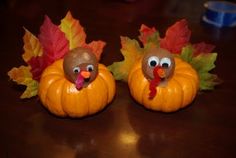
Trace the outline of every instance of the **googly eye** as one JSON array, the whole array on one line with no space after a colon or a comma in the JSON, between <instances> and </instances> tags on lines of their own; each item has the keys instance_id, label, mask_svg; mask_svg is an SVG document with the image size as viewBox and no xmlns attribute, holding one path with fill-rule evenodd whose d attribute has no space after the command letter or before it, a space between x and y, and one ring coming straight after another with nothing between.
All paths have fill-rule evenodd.
<instances>
[{"instance_id":1,"label":"googly eye","mask_svg":"<svg viewBox=\"0 0 236 158\"><path fill-rule=\"evenodd\" d=\"M155 56L152 56L148 58L148 66L153 67L157 66L159 63L159 58Z\"/></svg>"},{"instance_id":2,"label":"googly eye","mask_svg":"<svg viewBox=\"0 0 236 158\"><path fill-rule=\"evenodd\" d=\"M74 73L79 73L80 72L80 68L79 67L75 67L73 70Z\"/></svg>"},{"instance_id":3,"label":"googly eye","mask_svg":"<svg viewBox=\"0 0 236 158\"><path fill-rule=\"evenodd\" d=\"M171 65L171 60L169 58L165 57L161 59L160 63L161 67L166 68L170 67Z\"/></svg>"},{"instance_id":4,"label":"googly eye","mask_svg":"<svg viewBox=\"0 0 236 158\"><path fill-rule=\"evenodd\" d=\"M94 66L92 65L87 65L87 71L92 72L94 70Z\"/></svg>"}]
</instances>

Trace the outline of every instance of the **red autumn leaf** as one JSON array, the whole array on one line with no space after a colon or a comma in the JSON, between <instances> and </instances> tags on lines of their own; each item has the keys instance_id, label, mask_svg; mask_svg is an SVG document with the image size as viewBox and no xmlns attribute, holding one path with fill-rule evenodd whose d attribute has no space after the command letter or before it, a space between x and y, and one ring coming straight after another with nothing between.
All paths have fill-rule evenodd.
<instances>
[{"instance_id":1,"label":"red autumn leaf","mask_svg":"<svg viewBox=\"0 0 236 158\"><path fill-rule=\"evenodd\" d=\"M65 34L60 30L58 26L53 24L48 16L45 16L45 18L44 22L40 28L39 40L43 48L43 54L46 65L52 64L54 61L59 59L63 57L69 50L69 43L65 36Z\"/></svg>"},{"instance_id":2,"label":"red autumn leaf","mask_svg":"<svg viewBox=\"0 0 236 158\"><path fill-rule=\"evenodd\" d=\"M39 56L35 57L32 57L28 62L28 63L31 67L30 72L31 72L33 77L31 77L35 80L39 81L40 79L40 77L43 71L47 66L47 63L46 65L44 58L43 60L43 56Z\"/></svg>"},{"instance_id":3,"label":"red autumn leaf","mask_svg":"<svg viewBox=\"0 0 236 158\"><path fill-rule=\"evenodd\" d=\"M139 38L140 40L143 44L144 45L148 42L148 38L150 38L150 36L151 36L157 32L155 28L154 27L150 28L147 26L143 24L142 23L140 30L139 29L140 34Z\"/></svg>"},{"instance_id":4,"label":"red autumn leaf","mask_svg":"<svg viewBox=\"0 0 236 158\"><path fill-rule=\"evenodd\" d=\"M54 25L49 18L50 17L45 16L45 18L44 22L40 28L39 40L43 49L43 53L42 56L32 57L28 62L28 63L31 67L31 72L33 76L33 79L38 80L39 80L42 73L44 69L55 61L63 57L69 50L69 43L65 36L65 34L60 30L58 26Z\"/></svg>"},{"instance_id":5,"label":"red autumn leaf","mask_svg":"<svg viewBox=\"0 0 236 158\"><path fill-rule=\"evenodd\" d=\"M184 19L181 20L177 22L173 25L167 29L165 36L162 40L161 38L160 45L161 47L166 49L173 53L179 54L184 46L187 44L188 44L191 34L191 32L188 28L187 21Z\"/></svg>"},{"instance_id":6,"label":"red autumn leaf","mask_svg":"<svg viewBox=\"0 0 236 158\"><path fill-rule=\"evenodd\" d=\"M206 42L199 42L201 43L193 44L194 52L193 51L194 56L195 56L202 53L211 53L215 47L215 45L204 43Z\"/></svg>"}]
</instances>

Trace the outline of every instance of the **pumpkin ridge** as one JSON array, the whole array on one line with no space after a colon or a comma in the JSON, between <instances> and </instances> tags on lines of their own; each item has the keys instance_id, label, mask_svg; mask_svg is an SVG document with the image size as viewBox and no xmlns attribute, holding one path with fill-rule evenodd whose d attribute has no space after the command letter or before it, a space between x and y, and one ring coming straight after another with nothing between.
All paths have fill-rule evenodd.
<instances>
[{"instance_id":1,"label":"pumpkin ridge","mask_svg":"<svg viewBox=\"0 0 236 158\"><path fill-rule=\"evenodd\" d=\"M177 63L176 64L175 70L184 69L191 67L191 66L186 63L187 62L180 60L182 61L180 61Z\"/></svg>"},{"instance_id":2,"label":"pumpkin ridge","mask_svg":"<svg viewBox=\"0 0 236 158\"><path fill-rule=\"evenodd\" d=\"M104 99L105 103L106 104L101 105L102 108L99 109L103 109L105 106L105 105L109 103L109 88L107 84L106 79L105 79L101 77L100 78L102 83L105 88L106 92L106 99Z\"/></svg>"},{"instance_id":3,"label":"pumpkin ridge","mask_svg":"<svg viewBox=\"0 0 236 158\"><path fill-rule=\"evenodd\" d=\"M86 96L85 97L86 90L83 90L83 89L79 91L76 89L74 84L67 80L66 80L64 89L62 93L63 93L62 97L64 97L64 101L62 103L66 112L70 117L74 117L78 116L81 117L85 115L88 113L85 114L85 111L87 111L87 104ZM86 103L86 106L83 105L85 105ZM84 97L81 97L82 96Z\"/></svg>"},{"instance_id":4,"label":"pumpkin ridge","mask_svg":"<svg viewBox=\"0 0 236 158\"><path fill-rule=\"evenodd\" d=\"M62 90L63 86L62 88L61 84L57 84L57 82L62 82L65 80L62 78L60 78L56 80L50 84L50 85L47 89L46 101L44 102L49 105L48 107L49 111L51 111L53 113L61 116L65 116L66 113L64 111L61 104L61 99L57 105L51 104L50 97L48 97L48 94L53 85L56 84L57 90L60 89L58 90ZM56 97L57 99L59 94L60 95L59 98L61 97L61 93L55 93L54 94ZM60 109L61 109L61 113L60 110L58 112L58 109ZM60 106L59 108L55 108L56 107L57 107ZM49 102L50 103L47 103L45 102Z\"/></svg>"},{"instance_id":5,"label":"pumpkin ridge","mask_svg":"<svg viewBox=\"0 0 236 158\"><path fill-rule=\"evenodd\" d=\"M182 71L183 72L178 72L174 73L177 75L188 76L190 78L195 80L195 75L194 75L190 73L186 73Z\"/></svg>"},{"instance_id":6,"label":"pumpkin ridge","mask_svg":"<svg viewBox=\"0 0 236 158\"><path fill-rule=\"evenodd\" d=\"M144 94L147 88L149 91L149 83L150 85L149 81L144 87L145 88L141 91L142 95L140 96L142 96L141 103L144 103L145 99L144 101L145 94L144 96ZM146 106L144 107L150 108L150 106L147 106L145 103L144 105ZM156 86L156 88L157 88L157 87Z\"/></svg>"},{"instance_id":7,"label":"pumpkin ridge","mask_svg":"<svg viewBox=\"0 0 236 158\"><path fill-rule=\"evenodd\" d=\"M176 67L175 66L175 71L180 71L182 69L193 69L193 67L189 64L183 60L177 57L175 57Z\"/></svg>"},{"instance_id":8,"label":"pumpkin ridge","mask_svg":"<svg viewBox=\"0 0 236 158\"><path fill-rule=\"evenodd\" d=\"M177 111L175 110L180 109L180 103L178 99L179 99L179 95L182 95L183 94L181 88L174 78L173 77L169 83L171 85L169 85L165 88L167 92L165 94L164 92L166 101L165 100L164 105L162 109L162 110L166 112ZM182 97L181 100L182 102ZM182 94L179 94L180 93ZM171 98L172 97L174 98Z\"/></svg>"},{"instance_id":9,"label":"pumpkin ridge","mask_svg":"<svg viewBox=\"0 0 236 158\"><path fill-rule=\"evenodd\" d=\"M106 85L107 89L106 88L107 92L107 102L105 103L110 103L112 100L114 96L115 92L115 81L110 71L108 71L108 70L104 65L100 64L99 67L99 73L98 75L103 79L103 83Z\"/></svg>"},{"instance_id":10,"label":"pumpkin ridge","mask_svg":"<svg viewBox=\"0 0 236 158\"><path fill-rule=\"evenodd\" d=\"M63 102L62 97L63 93L61 93L60 96L61 100L60 98L60 105L65 114L65 116L68 116L68 114L64 109L64 107L62 103ZM62 78L63 82L62 87L61 85L62 89L63 91L64 89L64 85L66 84L67 80L64 78Z\"/></svg>"},{"instance_id":11,"label":"pumpkin ridge","mask_svg":"<svg viewBox=\"0 0 236 158\"><path fill-rule=\"evenodd\" d=\"M107 70L106 66L100 63L99 64L98 68L99 66L99 70Z\"/></svg>"},{"instance_id":12,"label":"pumpkin ridge","mask_svg":"<svg viewBox=\"0 0 236 158\"><path fill-rule=\"evenodd\" d=\"M91 114L95 113L95 111L99 111L104 108L107 102L106 103L107 99L107 92L104 92L108 89L106 89L106 85L104 85L104 80L99 76L97 76L97 77L91 85L88 85L92 87L87 87L88 89L86 91L87 98L90 98L90 103L88 103L88 107L89 107L88 113ZM100 94L96 92L93 91L94 88L98 89L102 92ZM93 104L91 104L90 106L91 100ZM95 97L91 99L90 97ZM97 98L99 100L94 100Z\"/></svg>"},{"instance_id":13,"label":"pumpkin ridge","mask_svg":"<svg viewBox=\"0 0 236 158\"><path fill-rule=\"evenodd\" d=\"M191 76L190 74L178 73L179 74L175 74L177 75L184 78L189 80L191 83L191 85L196 85L193 83L196 82L198 82L198 80L196 80L194 75ZM198 90L196 89L198 88L194 88L194 91ZM194 80L194 82L193 81L191 80Z\"/></svg>"},{"instance_id":14,"label":"pumpkin ridge","mask_svg":"<svg viewBox=\"0 0 236 158\"><path fill-rule=\"evenodd\" d=\"M174 73L177 75L184 75L184 77L187 76L192 79L196 82L198 82L198 77L197 72L191 67L187 67L189 68L183 69L177 69L179 70ZM185 70L187 69L188 71Z\"/></svg>"},{"instance_id":15,"label":"pumpkin ridge","mask_svg":"<svg viewBox=\"0 0 236 158\"><path fill-rule=\"evenodd\" d=\"M182 94L180 95L181 97L181 105L180 103L179 108L182 108L182 106L184 102L184 91L181 83L175 78L172 79L177 83L180 88Z\"/></svg>"},{"instance_id":16,"label":"pumpkin ridge","mask_svg":"<svg viewBox=\"0 0 236 158\"><path fill-rule=\"evenodd\" d=\"M98 77L99 75L99 79L100 77L103 82L101 82L105 85L106 89L109 89L108 85L106 84L106 80L104 79L102 75L101 76L99 71ZM109 103L109 91L107 91L106 94L106 103ZM105 69L104 68L104 70L105 70Z\"/></svg>"},{"instance_id":17,"label":"pumpkin ridge","mask_svg":"<svg viewBox=\"0 0 236 158\"><path fill-rule=\"evenodd\" d=\"M54 80L47 86L49 87L46 87L46 91L45 96L43 103L45 103L46 106L47 104L45 102L48 94L48 90L55 81L60 80L60 78L58 78ZM48 75L47 74L47 76L48 76ZM52 74L52 76L53 76L53 75ZM40 80L40 82L41 82L41 81ZM44 80L44 82L45 82L45 81ZM47 107L48 107L48 106L47 105Z\"/></svg>"},{"instance_id":18,"label":"pumpkin ridge","mask_svg":"<svg viewBox=\"0 0 236 158\"><path fill-rule=\"evenodd\" d=\"M57 75L55 74L62 76L64 76L64 72L62 68L61 70L62 66L59 65L63 63L63 60L61 59L56 61L55 62L46 68L41 76L42 77L46 76L50 74L53 75Z\"/></svg>"},{"instance_id":19,"label":"pumpkin ridge","mask_svg":"<svg viewBox=\"0 0 236 158\"><path fill-rule=\"evenodd\" d=\"M47 75L42 77L40 82L41 84L39 86L39 91L38 93L40 98L41 98L43 105L44 103L46 108L47 106L45 103L45 99L47 95L47 91L48 87L50 87L51 84L56 80L60 79L60 78L58 75L56 79L55 79L53 75L51 76ZM51 82L50 84L48 80L52 81ZM42 89L42 83L44 84Z\"/></svg>"},{"instance_id":20,"label":"pumpkin ridge","mask_svg":"<svg viewBox=\"0 0 236 158\"><path fill-rule=\"evenodd\" d=\"M188 95L191 96L191 99L187 99L191 101L190 102L192 101L195 96L194 92L197 90L193 87L194 82L192 81L192 77L188 76L186 76L183 74L182 74L177 75L181 78L183 78L188 81L188 89L190 88L191 86L191 90L188 90L188 92L188 93L192 93ZM187 103L183 102L182 107L181 105L182 108L189 104L190 103ZM184 90L184 97L186 94L186 93ZM183 100L184 102L186 98L184 98L184 100ZM183 85L182 88L183 90Z\"/></svg>"},{"instance_id":21,"label":"pumpkin ridge","mask_svg":"<svg viewBox=\"0 0 236 158\"><path fill-rule=\"evenodd\" d=\"M141 64L137 63L139 64L135 64L130 71L128 77L128 83L129 81L130 76L134 76L132 74L141 68Z\"/></svg>"},{"instance_id":22,"label":"pumpkin ridge","mask_svg":"<svg viewBox=\"0 0 236 158\"><path fill-rule=\"evenodd\" d=\"M133 79L135 76L134 74L133 76L133 71L128 77L128 82L132 83L133 81L134 83ZM139 70L138 68L137 70ZM129 77L130 76L132 77Z\"/></svg>"},{"instance_id":23,"label":"pumpkin ridge","mask_svg":"<svg viewBox=\"0 0 236 158\"><path fill-rule=\"evenodd\" d=\"M198 84L198 80L197 79L194 83L192 80L190 80L193 92L192 90L192 96L191 100L195 100L194 99L198 91L198 87L196 83L195 85L196 81Z\"/></svg>"},{"instance_id":24,"label":"pumpkin ridge","mask_svg":"<svg viewBox=\"0 0 236 158\"><path fill-rule=\"evenodd\" d=\"M62 93L60 99L61 97L60 101L61 99L61 105L63 110L67 116L69 115L67 111L65 110L63 102L64 97L62 95L65 93ZM63 89L65 89L65 86L67 81L68 80L64 79L63 86L62 85Z\"/></svg>"},{"instance_id":25,"label":"pumpkin ridge","mask_svg":"<svg viewBox=\"0 0 236 158\"><path fill-rule=\"evenodd\" d=\"M86 89L85 93L87 101L87 106L88 104L87 109L87 113L85 115L91 114L90 113L90 105L91 107L90 103L90 99L88 93L89 89ZM91 84L92 84L92 83L91 82Z\"/></svg>"},{"instance_id":26,"label":"pumpkin ridge","mask_svg":"<svg viewBox=\"0 0 236 158\"><path fill-rule=\"evenodd\" d=\"M194 84L190 79L192 91L191 97L192 95L191 100L192 101L193 101L196 95L196 93L193 93L197 91L194 87Z\"/></svg>"},{"instance_id":27,"label":"pumpkin ridge","mask_svg":"<svg viewBox=\"0 0 236 158\"><path fill-rule=\"evenodd\" d=\"M136 83L138 82L137 78L137 74L141 74L142 76L142 70L140 73L140 69L136 69L138 70L133 71L131 75L130 73L131 78L130 76L128 82L129 84ZM138 91L135 87L135 90L131 90L131 96L133 92L133 95L138 95L134 92L139 92L138 96L140 96L140 92L143 92L144 87L142 90L138 89ZM141 93L141 97L143 97L143 93ZM142 102L143 99L142 98L140 102Z\"/></svg>"},{"instance_id":28,"label":"pumpkin ridge","mask_svg":"<svg viewBox=\"0 0 236 158\"><path fill-rule=\"evenodd\" d=\"M65 76L63 75L59 72L54 71L53 73L47 72L43 73L41 76L41 78L49 75L56 75L62 77L60 76ZM50 71L51 71L51 70L50 69Z\"/></svg>"},{"instance_id":29,"label":"pumpkin ridge","mask_svg":"<svg viewBox=\"0 0 236 158\"><path fill-rule=\"evenodd\" d=\"M47 74L43 76L44 79L44 77L48 77L48 76L52 78L56 77L61 78L63 76L60 74ZM42 78L43 77L41 77L41 78Z\"/></svg>"}]
</instances>

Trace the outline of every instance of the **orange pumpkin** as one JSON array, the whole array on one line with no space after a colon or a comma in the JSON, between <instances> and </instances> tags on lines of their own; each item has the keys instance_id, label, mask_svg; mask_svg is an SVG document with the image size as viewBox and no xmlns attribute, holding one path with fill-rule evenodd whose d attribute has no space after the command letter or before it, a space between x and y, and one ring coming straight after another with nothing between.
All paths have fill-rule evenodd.
<instances>
[{"instance_id":1,"label":"orange pumpkin","mask_svg":"<svg viewBox=\"0 0 236 158\"><path fill-rule=\"evenodd\" d=\"M38 94L44 106L51 112L56 115L60 116L81 117L93 114L103 109L107 104L111 102L115 94L115 82L111 73L107 69L104 65L98 63L98 74L95 80L89 84L86 88L83 88L77 91L75 84L66 79L63 68L63 59L60 59L49 66L45 69L41 77L39 85L39 90Z\"/></svg>"},{"instance_id":2,"label":"orange pumpkin","mask_svg":"<svg viewBox=\"0 0 236 158\"><path fill-rule=\"evenodd\" d=\"M196 71L192 68L193 67L181 59L176 57L174 58L175 66L172 77L168 80L167 85L163 86L156 86L156 94L154 98L150 99L149 96L149 86L150 82L144 75L142 69L142 61L140 60L135 63L130 72L128 78L128 84L130 89L130 93L137 102L145 106L146 108L158 111L168 112L172 112L184 107L185 107L191 103L195 97L197 93L199 84L199 79Z\"/></svg>"}]
</instances>

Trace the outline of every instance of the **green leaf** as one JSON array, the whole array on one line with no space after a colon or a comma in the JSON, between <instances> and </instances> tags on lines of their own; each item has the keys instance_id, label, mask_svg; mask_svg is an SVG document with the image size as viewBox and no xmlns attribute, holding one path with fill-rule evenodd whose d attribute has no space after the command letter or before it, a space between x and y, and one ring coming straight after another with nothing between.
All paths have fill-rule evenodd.
<instances>
[{"instance_id":1,"label":"green leaf","mask_svg":"<svg viewBox=\"0 0 236 158\"><path fill-rule=\"evenodd\" d=\"M190 45L188 45L183 48L181 53L180 56L183 60L189 63L191 63L193 58L193 52L194 50L192 46Z\"/></svg>"},{"instance_id":2,"label":"green leaf","mask_svg":"<svg viewBox=\"0 0 236 158\"><path fill-rule=\"evenodd\" d=\"M201 73L199 74L200 82L200 90L213 90L215 86L219 84L219 80L217 76L217 75L205 72L206 73Z\"/></svg>"},{"instance_id":3,"label":"green leaf","mask_svg":"<svg viewBox=\"0 0 236 158\"><path fill-rule=\"evenodd\" d=\"M193 66L197 71L202 72L207 72L215 68L215 64L214 63L217 57L217 53L203 53L201 54L200 54L197 56L193 58L192 62L191 62Z\"/></svg>"},{"instance_id":4,"label":"green leaf","mask_svg":"<svg viewBox=\"0 0 236 158\"><path fill-rule=\"evenodd\" d=\"M217 75L209 73L211 70L215 68L215 62L217 57L217 53L202 53L192 59L191 63L192 65L198 73L200 81L200 90L213 90L215 85L219 84L219 80L217 76Z\"/></svg>"},{"instance_id":5,"label":"green leaf","mask_svg":"<svg viewBox=\"0 0 236 158\"><path fill-rule=\"evenodd\" d=\"M35 80L31 80L27 85L27 87L23 94L20 96L21 99L26 98L30 98L37 95L38 93L38 82Z\"/></svg>"},{"instance_id":6,"label":"green leaf","mask_svg":"<svg viewBox=\"0 0 236 158\"><path fill-rule=\"evenodd\" d=\"M200 82L199 89L202 90L213 90L215 86L219 84L220 82L219 78L217 77L218 76L209 72L215 68L215 62L217 57L217 53L202 53L194 57L193 55L194 49L192 45L186 45L182 50L181 55L180 53L180 58L192 65L193 68L197 71L199 78Z\"/></svg>"},{"instance_id":7,"label":"green leaf","mask_svg":"<svg viewBox=\"0 0 236 158\"><path fill-rule=\"evenodd\" d=\"M124 60L119 62L114 62L112 65L108 66L108 68L113 74L116 80L120 80L127 81L129 72L136 61L141 57L143 53L143 49L141 48L140 48L139 44L136 40L128 38L129 37L121 37L121 46L122 44L121 52L124 57Z\"/></svg>"}]
</instances>

